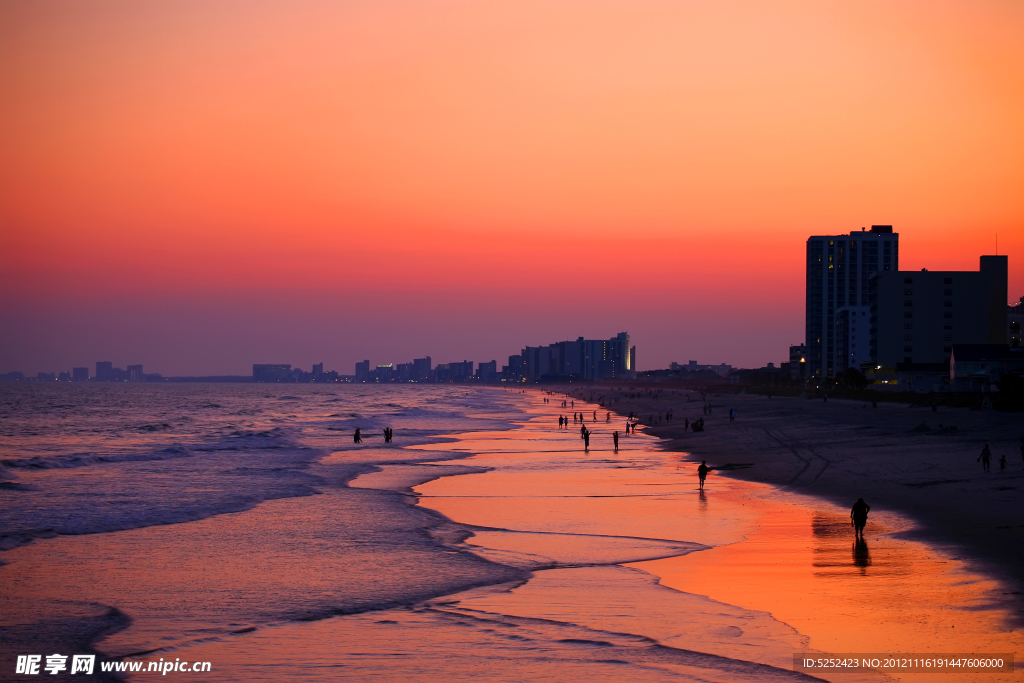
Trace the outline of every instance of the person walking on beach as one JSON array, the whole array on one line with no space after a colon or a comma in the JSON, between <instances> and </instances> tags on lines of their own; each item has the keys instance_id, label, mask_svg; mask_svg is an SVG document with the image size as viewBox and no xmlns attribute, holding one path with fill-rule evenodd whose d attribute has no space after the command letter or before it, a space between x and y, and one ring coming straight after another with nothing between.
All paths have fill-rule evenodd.
<instances>
[{"instance_id":1,"label":"person walking on beach","mask_svg":"<svg viewBox=\"0 0 1024 683\"><path fill-rule=\"evenodd\" d=\"M863 498L858 498L857 502L853 505L850 516L855 530L855 536L859 538L863 538L863 530L866 524L868 513L871 507L865 502Z\"/></svg>"},{"instance_id":2,"label":"person walking on beach","mask_svg":"<svg viewBox=\"0 0 1024 683\"><path fill-rule=\"evenodd\" d=\"M614 430L613 435L614 448L616 452L618 451L619 439L619 432Z\"/></svg>"},{"instance_id":3,"label":"person walking on beach","mask_svg":"<svg viewBox=\"0 0 1024 683\"><path fill-rule=\"evenodd\" d=\"M558 421L558 427L560 430L563 426L563 420L562 416L559 416Z\"/></svg>"},{"instance_id":4,"label":"person walking on beach","mask_svg":"<svg viewBox=\"0 0 1024 683\"><path fill-rule=\"evenodd\" d=\"M1000 471L1001 473L1005 471L1006 465L1007 463L1005 454L1004 452L1001 456L999 463L1000 465Z\"/></svg>"},{"instance_id":5,"label":"person walking on beach","mask_svg":"<svg viewBox=\"0 0 1024 683\"><path fill-rule=\"evenodd\" d=\"M989 444L986 443L978 459L982 463L984 472L990 472L990 467L991 453Z\"/></svg>"},{"instance_id":6,"label":"person walking on beach","mask_svg":"<svg viewBox=\"0 0 1024 683\"><path fill-rule=\"evenodd\" d=\"M688 431L689 427L689 421L688 417L684 419L684 433Z\"/></svg>"},{"instance_id":7,"label":"person walking on beach","mask_svg":"<svg viewBox=\"0 0 1024 683\"><path fill-rule=\"evenodd\" d=\"M703 492L704 488L705 482L709 469L706 464L706 461L702 460L701 464L698 468L699 486L699 490Z\"/></svg>"},{"instance_id":8,"label":"person walking on beach","mask_svg":"<svg viewBox=\"0 0 1024 683\"><path fill-rule=\"evenodd\" d=\"M362 439L361 438L361 432L360 428L356 428L354 434L354 443L361 443Z\"/></svg>"}]
</instances>

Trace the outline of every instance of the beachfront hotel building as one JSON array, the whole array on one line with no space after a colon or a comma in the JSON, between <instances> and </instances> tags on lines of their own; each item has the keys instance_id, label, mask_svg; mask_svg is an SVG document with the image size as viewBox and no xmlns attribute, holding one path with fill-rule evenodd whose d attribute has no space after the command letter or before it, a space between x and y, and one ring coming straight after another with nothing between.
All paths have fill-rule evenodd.
<instances>
[{"instance_id":1,"label":"beachfront hotel building","mask_svg":"<svg viewBox=\"0 0 1024 683\"><path fill-rule=\"evenodd\" d=\"M879 366L890 369L926 364L948 367L954 345L1007 345L1008 256L985 255L980 257L979 271L904 271L875 273L870 279L872 361Z\"/></svg>"},{"instance_id":2,"label":"beachfront hotel building","mask_svg":"<svg viewBox=\"0 0 1024 683\"><path fill-rule=\"evenodd\" d=\"M864 229L844 235L811 236L807 241L806 298L806 316L805 337L807 374L809 378L834 377L867 353L861 353L860 326L855 330L848 327L837 330L837 321L849 325L867 319L865 307L869 305L869 278L874 272L898 271L898 234L893 232L891 225L873 225L870 230ZM851 354L853 342L857 344L857 354ZM846 341L844 346L837 341Z\"/></svg>"},{"instance_id":3,"label":"beachfront hotel building","mask_svg":"<svg viewBox=\"0 0 1024 683\"><path fill-rule=\"evenodd\" d=\"M571 379L591 380L632 377L635 370L635 359L636 347L630 345L629 333L623 332L610 339L604 340L587 340L581 337L574 341L563 341L544 346L526 347L519 354L509 357L509 365L503 368L503 374L508 381L531 382L542 380Z\"/></svg>"}]
</instances>

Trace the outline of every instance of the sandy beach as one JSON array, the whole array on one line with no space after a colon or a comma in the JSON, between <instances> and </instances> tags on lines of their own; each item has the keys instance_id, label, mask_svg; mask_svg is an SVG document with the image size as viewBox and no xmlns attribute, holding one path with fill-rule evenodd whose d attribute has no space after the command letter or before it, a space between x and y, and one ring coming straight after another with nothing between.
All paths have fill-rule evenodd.
<instances>
[{"instance_id":1,"label":"sandy beach","mask_svg":"<svg viewBox=\"0 0 1024 683\"><path fill-rule=\"evenodd\" d=\"M712 414L703 414L700 394L677 388L663 388L659 395L618 387L593 390L608 397L612 409L621 414L638 413L644 431L668 440L662 447L687 454L684 459L724 469L711 474L771 484L786 490L819 496L847 509L861 496L872 506L872 521L882 511L894 512L913 520L916 526L902 535L948 546L954 556L1006 582L1008 600L1019 594L1024 578L1024 467L1020 447L1024 429L1024 414L954 408L912 408L902 404L878 402L876 409L864 402L741 395L707 395ZM990 443L993 457L989 473L977 461L985 443ZM684 417L693 421L703 416L707 429L701 433L684 430ZM675 419L667 423L664 413L673 408ZM736 421L729 422L729 409L736 409ZM1005 455L1007 468L1001 472L999 461Z\"/></svg>"}]
</instances>

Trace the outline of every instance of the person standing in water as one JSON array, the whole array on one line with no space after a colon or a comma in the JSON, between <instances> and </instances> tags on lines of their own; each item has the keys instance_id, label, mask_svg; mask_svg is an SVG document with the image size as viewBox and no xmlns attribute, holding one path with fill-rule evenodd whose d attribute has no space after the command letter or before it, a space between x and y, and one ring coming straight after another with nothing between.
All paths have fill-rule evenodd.
<instances>
[{"instance_id":1,"label":"person standing in water","mask_svg":"<svg viewBox=\"0 0 1024 683\"><path fill-rule=\"evenodd\" d=\"M857 502L852 507L850 516L855 530L855 536L859 538L863 538L863 532L867 519L870 506L865 502L863 498L858 498Z\"/></svg>"},{"instance_id":2,"label":"person standing in water","mask_svg":"<svg viewBox=\"0 0 1024 683\"><path fill-rule=\"evenodd\" d=\"M702 460L701 464L698 468L699 486L699 490L703 492L704 488L705 482L709 469L706 464L706 461Z\"/></svg>"},{"instance_id":3,"label":"person standing in water","mask_svg":"<svg viewBox=\"0 0 1024 683\"><path fill-rule=\"evenodd\" d=\"M591 432L585 428L582 436L584 441L585 447L585 451L589 451L589 444Z\"/></svg>"},{"instance_id":4,"label":"person standing in water","mask_svg":"<svg viewBox=\"0 0 1024 683\"><path fill-rule=\"evenodd\" d=\"M354 434L354 443L361 443L361 432L360 428L356 428Z\"/></svg>"},{"instance_id":5,"label":"person standing in water","mask_svg":"<svg viewBox=\"0 0 1024 683\"><path fill-rule=\"evenodd\" d=\"M614 430L613 435L614 448L616 452L618 451L619 439L619 432Z\"/></svg>"}]
</instances>

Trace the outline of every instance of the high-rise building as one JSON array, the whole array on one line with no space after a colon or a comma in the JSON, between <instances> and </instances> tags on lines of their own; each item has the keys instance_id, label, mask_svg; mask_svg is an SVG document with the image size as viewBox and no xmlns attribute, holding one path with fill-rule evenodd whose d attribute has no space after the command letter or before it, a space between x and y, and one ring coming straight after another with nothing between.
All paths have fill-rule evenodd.
<instances>
[{"instance_id":1,"label":"high-rise building","mask_svg":"<svg viewBox=\"0 0 1024 683\"><path fill-rule=\"evenodd\" d=\"M72 371L72 381L77 382L84 382L88 381L89 377L89 372L87 367L75 367Z\"/></svg>"},{"instance_id":2,"label":"high-rise building","mask_svg":"<svg viewBox=\"0 0 1024 683\"><path fill-rule=\"evenodd\" d=\"M427 356L413 360L412 377L413 381L421 382L430 381L432 372L432 361L431 357Z\"/></svg>"},{"instance_id":3,"label":"high-rise building","mask_svg":"<svg viewBox=\"0 0 1024 683\"><path fill-rule=\"evenodd\" d=\"M867 363L871 361L870 326L870 306L843 306L835 310L834 353L834 372L837 377L850 368L859 370L862 363Z\"/></svg>"},{"instance_id":4,"label":"high-rise building","mask_svg":"<svg viewBox=\"0 0 1024 683\"><path fill-rule=\"evenodd\" d=\"M897 369L899 364L948 364L953 345L1003 345L1007 344L1006 309L1008 274L1008 260L1006 256L980 256L980 271L905 271L876 273L871 278L871 361L883 368Z\"/></svg>"},{"instance_id":5,"label":"high-rise building","mask_svg":"<svg viewBox=\"0 0 1024 683\"><path fill-rule=\"evenodd\" d=\"M96 362L96 370L95 377L96 381L113 381L113 367L112 362L107 361L105 362Z\"/></svg>"},{"instance_id":6,"label":"high-rise building","mask_svg":"<svg viewBox=\"0 0 1024 683\"><path fill-rule=\"evenodd\" d=\"M320 380L324 377L323 362L318 364L313 364L312 369L312 373L314 380Z\"/></svg>"},{"instance_id":7,"label":"high-rise building","mask_svg":"<svg viewBox=\"0 0 1024 683\"><path fill-rule=\"evenodd\" d=\"M137 365L128 365L127 367L128 381L133 382L140 382L145 381L142 363Z\"/></svg>"},{"instance_id":8,"label":"high-rise building","mask_svg":"<svg viewBox=\"0 0 1024 683\"><path fill-rule=\"evenodd\" d=\"M476 377L482 381L494 381L497 377L497 364L496 360L491 360L493 361L479 363L477 370Z\"/></svg>"},{"instance_id":9,"label":"high-rise building","mask_svg":"<svg viewBox=\"0 0 1024 683\"><path fill-rule=\"evenodd\" d=\"M898 271L898 234L893 232L891 225L873 225L870 230L853 231L848 235L811 236L807 241L806 296L806 337L808 376L821 378L835 376L836 310L844 307L869 305L868 279L873 272Z\"/></svg>"},{"instance_id":10,"label":"high-rise building","mask_svg":"<svg viewBox=\"0 0 1024 683\"><path fill-rule=\"evenodd\" d=\"M1018 303L1008 307L1007 312L1007 343L1012 348L1019 348L1023 346L1022 339L1022 323L1024 323L1024 297L1021 297Z\"/></svg>"},{"instance_id":11,"label":"high-rise building","mask_svg":"<svg viewBox=\"0 0 1024 683\"><path fill-rule=\"evenodd\" d=\"M291 380L291 364L253 364L253 382L279 382Z\"/></svg>"},{"instance_id":12,"label":"high-rise building","mask_svg":"<svg viewBox=\"0 0 1024 683\"><path fill-rule=\"evenodd\" d=\"M365 382L369 381L370 369L370 364L369 360L355 362L355 382Z\"/></svg>"},{"instance_id":13,"label":"high-rise building","mask_svg":"<svg viewBox=\"0 0 1024 683\"><path fill-rule=\"evenodd\" d=\"M624 332L609 340L585 340L582 336L574 341L564 341L544 346L524 348L519 356L510 356L506 379L532 381L577 378L592 380L608 378L620 378L630 376L635 367L635 346L631 347L628 333Z\"/></svg>"}]
</instances>

